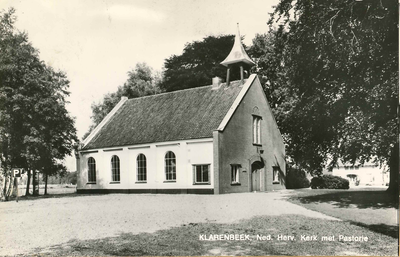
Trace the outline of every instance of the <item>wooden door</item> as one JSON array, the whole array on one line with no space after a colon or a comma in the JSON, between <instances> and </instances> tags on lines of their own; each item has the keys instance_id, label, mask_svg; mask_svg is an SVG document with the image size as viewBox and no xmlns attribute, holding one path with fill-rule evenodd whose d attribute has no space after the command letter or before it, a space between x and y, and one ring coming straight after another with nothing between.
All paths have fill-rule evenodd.
<instances>
[{"instance_id":1,"label":"wooden door","mask_svg":"<svg viewBox=\"0 0 400 257\"><path fill-rule=\"evenodd\" d=\"M259 169L253 169L252 174L252 191L260 191L260 181L261 183L260 177L260 173L261 173Z\"/></svg>"}]
</instances>

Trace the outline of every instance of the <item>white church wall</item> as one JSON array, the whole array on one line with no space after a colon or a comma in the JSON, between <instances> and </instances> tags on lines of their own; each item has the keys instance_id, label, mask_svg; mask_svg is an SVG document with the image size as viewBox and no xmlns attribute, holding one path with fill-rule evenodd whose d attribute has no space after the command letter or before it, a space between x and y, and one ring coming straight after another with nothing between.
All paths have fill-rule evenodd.
<instances>
[{"instance_id":1,"label":"white church wall","mask_svg":"<svg viewBox=\"0 0 400 257\"><path fill-rule=\"evenodd\" d=\"M79 162L78 189L194 189L213 188L213 144L212 139L199 139L195 140L177 141L170 142L141 145L119 147L104 149L96 149L81 152ZM196 164L210 165L209 184L194 185L193 167ZM166 181L165 168L165 156L168 151L172 151L175 155L176 159L176 182ZM137 158L140 153L146 155L147 173L147 179L146 184L137 180ZM118 156L120 161L120 183L112 182L111 169L111 159L113 155ZM92 156L96 162L96 184L88 183L88 160Z\"/></svg>"},{"instance_id":2,"label":"white church wall","mask_svg":"<svg viewBox=\"0 0 400 257\"><path fill-rule=\"evenodd\" d=\"M213 182L214 177L213 172L214 168L213 163L213 145L212 141L204 142L199 142L193 141L187 143L187 162L186 166L187 174L186 172L187 179L187 183L193 185L194 179L193 165L210 165L209 170L210 168L209 175L210 185L195 185L195 187L206 188L214 188L214 180Z\"/></svg>"}]
</instances>

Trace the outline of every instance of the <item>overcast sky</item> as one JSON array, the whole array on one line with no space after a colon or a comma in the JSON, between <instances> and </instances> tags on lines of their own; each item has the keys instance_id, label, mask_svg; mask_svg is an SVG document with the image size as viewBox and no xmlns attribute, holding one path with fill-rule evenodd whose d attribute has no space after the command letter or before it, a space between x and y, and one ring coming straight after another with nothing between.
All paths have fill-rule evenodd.
<instances>
[{"instance_id":1,"label":"overcast sky","mask_svg":"<svg viewBox=\"0 0 400 257\"><path fill-rule=\"evenodd\" d=\"M200 40L209 35L236 34L236 23L240 22L240 33L245 36L244 42L249 46L256 33L265 33L268 29L267 21L273 6L277 4L279 0L132 0L128 1L100 0L54 0L50 1L38 0L0 0L0 9L15 8L17 17L16 27L21 31L26 31L33 46L39 50L41 59L53 67L66 72L70 83L70 103L67 108L75 118L79 139L85 134L91 123L91 103L100 101L105 93L116 91L127 79L127 73L139 62L145 62L156 70L161 71L165 59L174 54L181 54L185 43ZM75 170L74 158L68 158L67 165L70 170Z\"/></svg>"}]
</instances>

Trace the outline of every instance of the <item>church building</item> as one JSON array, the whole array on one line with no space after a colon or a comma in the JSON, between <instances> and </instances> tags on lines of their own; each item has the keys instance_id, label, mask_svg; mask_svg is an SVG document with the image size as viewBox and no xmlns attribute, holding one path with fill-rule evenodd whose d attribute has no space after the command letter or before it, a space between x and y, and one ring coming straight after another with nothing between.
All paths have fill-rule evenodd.
<instances>
[{"instance_id":1,"label":"church building","mask_svg":"<svg viewBox=\"0 0 400 257\"><path fill-rule=\"evenodd\" d=\"M276 190L285 188L285 149L283 140L258 77L254 74L244 79L244 70L254 65L244 49L238 32L231 52L221 64L227 67L226 83L221 83L221 79L214 78L211 85L131 99L123 98L83 142L83 146L76 154L78 177L77 193L178 193L217 194ZM240 67L241 80L230 81L230 73L233 67Z\"/></svg>"}]
</instances>

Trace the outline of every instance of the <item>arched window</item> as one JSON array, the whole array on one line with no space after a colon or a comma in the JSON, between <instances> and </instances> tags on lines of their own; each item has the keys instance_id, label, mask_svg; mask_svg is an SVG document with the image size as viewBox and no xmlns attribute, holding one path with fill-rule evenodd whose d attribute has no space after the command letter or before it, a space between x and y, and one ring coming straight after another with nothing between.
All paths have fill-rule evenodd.
<instances>
[{"instance_id":1,"label":"arched window","mask_svg":"<svg viewBox=\"0 0 400 257\"><path fill-rule=\"evenodd\" d=\"M146 158L144 154L139 154L137 158L137 181L140 182L146 182L147 178L147 173Z\"/></svg>"},{"instance_id":2,"label":"arched window","mask_svg":"<svg viewBox=\"0 0 400 257\"><path fill-rule=\"evenodd\" d=\"M261 118L262 117L253 115L253 144L260 145L261 145Z\"/></svg>"},{"instance_id":3,"label":"arched window","mask_svg":"<svg viewBox=\"0 0 400 257\"><path fill-rule=\"evenodd\" d=\"M259 108L256 106L255 106L252 111L253 119L253 144L260 145L261 145L261 117Z\"/></svg>"},{"instance_id":4,"label":"arched window","mask_svg":"<svg viewBox=\"0 0 400 257\"><path fill-rule=\"evenodd\" d=\"M176 158L174 153L170 151L166 153L165 158L165 166L166 180L169 181L176 181Z\"/></svg>"},{"instance_id":5,"label":"arched window","mask_svg":"<svg viewBox=\"0 0 400 257\"><path fill-rule=\"evenodd\" d=\"M114 155L113 157L112 155L111 164L112 182L120 182L120 161L118 156Z\"/></svg>"},{"instance_id":6,"label":"arched window","mask_svg":"<svg viewBox=\"0 0 400 257\"><path fill-rule=\"evenodd\" d=\"M88 160L88 182L91 183L95 183L96 181L96 163L94 158L93 157L89 157Z\"/></svg>"}]
</instances>

